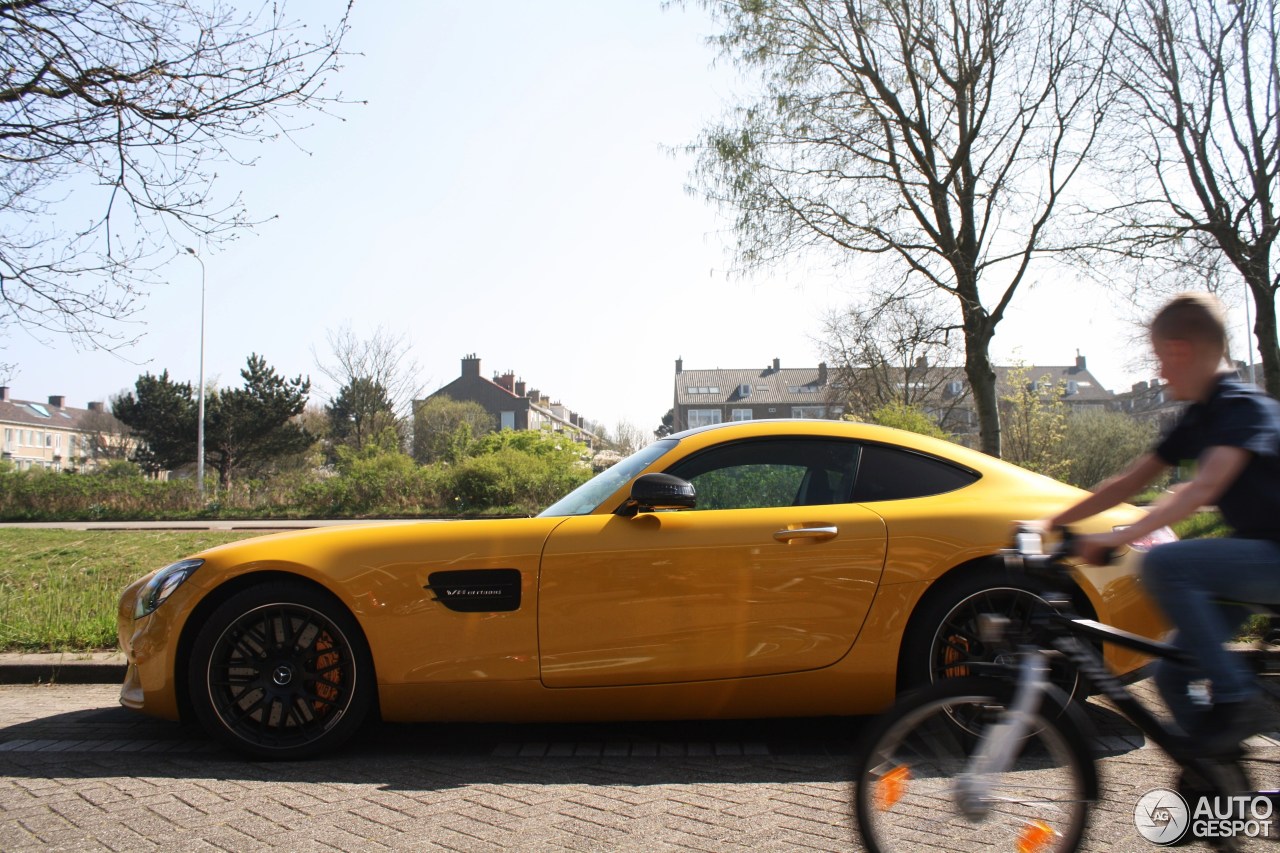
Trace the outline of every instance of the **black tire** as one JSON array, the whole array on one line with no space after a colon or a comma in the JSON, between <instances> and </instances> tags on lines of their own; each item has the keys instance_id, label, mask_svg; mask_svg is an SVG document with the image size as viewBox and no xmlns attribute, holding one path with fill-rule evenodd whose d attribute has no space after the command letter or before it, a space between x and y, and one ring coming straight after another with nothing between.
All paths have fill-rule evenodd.
<instances>
[{"instance_id":1,"label":"black tire","mask_svg":"<svg viewBox=\"0 0 1280 853\"><path fill-rule=\"evenodd\" d=\"M890 712L874 722L856 749L853 769L855 809L859 834L870 853L944 848L952 851L1029 849L1042 853L1066 853L1079 848L1097 790L1096 770L1085 732L1076 715L1050 697L1045 700L1054 706L1034 713L1028 733L1018 744L1008 771L995 777L980 810L965 816L960 807L956 789L989 726L996 721L1011 702L1013 685L989 678L948 679L903 698Z\"/></svg>"},{"instance_id":2,"label":"black tire","mask_svg":"<svg viewBox=\"0 0 1280 853\"><path fill-rule=\"evenodd\" d=\"M189 693L195 713L205 729L231 748L256 758L283 760L303 759L336 748L358 730L373 704L374 682L372 661L360 630L349 612L324 591L298 583L272 581L237 592L213 612L195 639L188 671Z\"/></svg>"},{"instance_id":3,"label":"black tire","mask_svg":"<svg viewBox=\"0 0 1280 853\"><path fill-rule=\"evenodd\" d=\"M920 688L946 679L986 675L1007 675L1017 645L1031 641L1030 624L1034 614L1050 607L1038 593L1027 588L1025 579L1012 576L1008 571L989 566L959 570L964 573L942 580L936 590L931 590L912 618L903 642L899 673L899 692ZM978 636L977 617L984 613L996 613L1010 618L1007 641L998 645L987 644ZM1077 696L1082 689L1080 677L1068 661L1059 659L1051 663L1050 680L1068 696Z\"/></svg>"}]
</instances>

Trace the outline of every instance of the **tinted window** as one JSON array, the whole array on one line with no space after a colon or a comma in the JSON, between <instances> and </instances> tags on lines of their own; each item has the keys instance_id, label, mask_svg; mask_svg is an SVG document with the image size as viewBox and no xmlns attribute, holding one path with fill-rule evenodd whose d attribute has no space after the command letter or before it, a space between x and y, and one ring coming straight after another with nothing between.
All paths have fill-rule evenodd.
<instances>
[{"instance_id":1,"label":"tinted window","mask_svg":"<svg viewBox=\"0 0 1280 853\"><path fill-rule=\"evenodd\" d=\"M921 497L949 492L967 486L978 479L978 475L970 471L928 456L897 448L880 445L868 445L863 448L853 493L853 500L860 503Z\"/></svg>"},{"instance_id":2,"label":"tinted window","mask_svg":"<svg viewBox=\"0 0 1280 853\"><path fill-rule=\"evenodd\" d=\"M693 483L697 492L697 509L731 509L802 505L816 505L848 502L858 457L858 444L820 439L769 439L739 442L710 449L674 465L667 472Z\"/></svg>"}]
</instances>

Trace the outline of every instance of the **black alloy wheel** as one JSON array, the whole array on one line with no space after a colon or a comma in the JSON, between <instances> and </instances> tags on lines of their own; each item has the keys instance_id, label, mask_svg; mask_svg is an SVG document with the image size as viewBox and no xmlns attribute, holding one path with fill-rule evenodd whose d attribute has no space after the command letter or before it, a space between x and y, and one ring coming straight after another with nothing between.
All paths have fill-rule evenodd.
<instances>
[{"instance_id":1,"label":"black alloy wheel","mask_svg":"<svg viewBox=\"0 0 1280 853\"><path fill-rule=\"evenodd\" d=\"M193 650L189 681L194 707L205 728L234 748L258 758L298 759L335 747L352 735L369 711L372 693L372 664L361 635L350 614L324 592L299 585L274 583L239 592L217 609L201 631Z\"/></svg>"}]
</instances>

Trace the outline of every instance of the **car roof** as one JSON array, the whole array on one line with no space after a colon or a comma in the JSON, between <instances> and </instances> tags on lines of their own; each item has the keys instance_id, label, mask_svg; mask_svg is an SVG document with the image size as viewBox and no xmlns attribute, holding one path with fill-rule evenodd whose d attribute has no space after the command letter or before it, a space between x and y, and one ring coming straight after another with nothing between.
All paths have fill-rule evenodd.
<instances>
[{"instance_id":1,"label":"car roof","mask_svg":"<svg viewBox=\"0 0 1280 853\"><path fill-rule=\"evenodd\" d=\"M667 437L677 441L695 437L713 437L717 442L737 437L766 437L772 435L800 435L827 436L878 442L917 450L981 468L996 460L989 456L956 443L890 427L854 421L818 419L789 418L785 419L755 419L747 421L727 422L693 428Z\"/></svg>"}]
</instances>

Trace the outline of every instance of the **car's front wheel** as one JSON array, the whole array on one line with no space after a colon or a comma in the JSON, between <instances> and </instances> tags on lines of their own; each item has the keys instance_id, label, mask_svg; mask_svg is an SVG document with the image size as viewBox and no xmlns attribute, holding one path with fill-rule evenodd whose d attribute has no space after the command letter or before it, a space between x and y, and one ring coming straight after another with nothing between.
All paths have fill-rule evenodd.
<instances>
[{"instance_id":1,"label":"car's front wheel","mask_svg":"<svg viewBox=\"0 0 1280 853\"><path fill-rule=\"evenodd\" d=\"M272 581L239 591L218 607L202 627L194 643L188 671L188 683L194 712L206 730L233 748L258 758L301 759L338 746L355 732L372 707L374 693L373 664L359 628L350 614L326 592L299 583Z\"/></svg>"}]
</instances>

